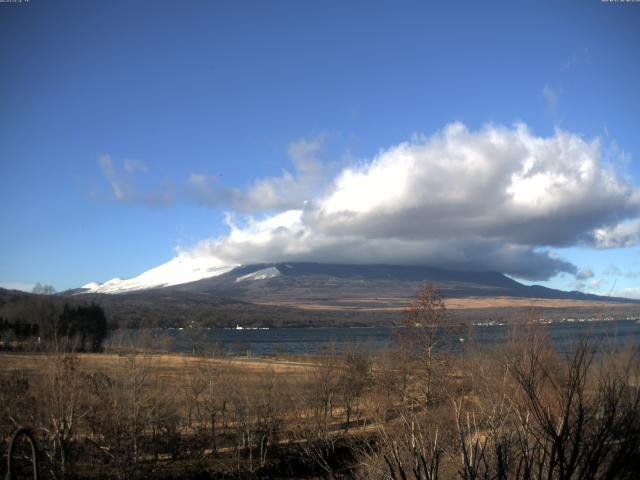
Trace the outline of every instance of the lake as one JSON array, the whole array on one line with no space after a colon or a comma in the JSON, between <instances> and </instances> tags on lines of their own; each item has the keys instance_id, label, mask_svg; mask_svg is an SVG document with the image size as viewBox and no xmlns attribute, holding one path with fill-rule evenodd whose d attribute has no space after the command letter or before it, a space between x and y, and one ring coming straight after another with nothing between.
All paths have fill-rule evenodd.
<instances>
[{"instance_id":1,"label":"lake","mask_svg":"<svg viewBox=\"0 0 640 480\"><path fill-rule=\"evenodd\" d=\"M366 349L379 349L392 344L396 327L385 327L355 328L285 328L263 329L204 329L199 332L198 344L202 347L207 348L215 344L222 345L227 352L243 353L247 351L254 355L291 354L312 354L322 352L331 342L337 351L343 351L351 345L357 344ZM635 320L559 321L542 325L546 329L555 347L560 351L565 351L571 347L581 335L587 335L597 344L609 348L629 343L640 346L640 323ZM473 343L483 346L502 345L514 330L511 325L476 325L461 331L451 332L441 331L439 346L442 350L459 351ZM155 335L169 337L171 350L177 352L191 352L194 347L187 329L170 329L155 329Z\"/></svg>"}]
</instances>

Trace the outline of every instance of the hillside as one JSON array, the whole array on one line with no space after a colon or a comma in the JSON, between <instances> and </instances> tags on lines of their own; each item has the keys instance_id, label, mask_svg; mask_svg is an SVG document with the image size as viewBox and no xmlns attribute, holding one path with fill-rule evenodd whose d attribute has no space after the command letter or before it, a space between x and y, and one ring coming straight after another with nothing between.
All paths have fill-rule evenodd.
<instances>
[{"instance_id":1,"label":"hillside","mask_svg":"<svg viewBox=\"0 0 640 480\"><path fill-rule=\"evenodd\" d=\"M165 326L183 325L193 321L207 325L232 327L236 325L299 326L389 324L400 321L404 309L422 283L433 281L440 285L452 316L463 319L493 320L510 320L531 314L532 308L547 319L573 316L600 317L637 315L640 311L640 301L556 290L538 286L526 286L498 272L464 272L417 266L324 264L312 263L277 263L241 266L197 281L161 287L140 289L117 294L93 293L82 288L60 294L65 301L78 302L94 301L102 305L112 321L122 326L158 325Z\"/></svg>"},{"instance_id":2,"label":"hillside","mask_svg":"<svg viewBox=\"0 0 640 480\"><path fill-rule=\"evenodd\" d=\"M483 321L490 320L508 321L531 317L532 313L547 318L580 317L624 317L640 315L640 301L560 291L538 286L526 286L498 272L465 272L413 266L294 263L244 265L222 274L192 282L156 288L149 288L116 294L93 293L81 288L50 296L0 289L0 316L9 319L29 318L34 321L44 312L61 308L64 303L79 304L95 302L103 307L112 326L130 327L151 326L165 327L189 325L192 321L205 326L232 327L236 325L281 327L288 326L327 326L332 325L355 326L393 324L401 320L403 311L422 283L433 281L440 285L451 316L463 320Z\"/></svg>"},{"instance_id":3,"label":"hillside","mask_svg":"<svg viewBox=\"0 0 640 480\"><path fill-rule=\"evenodd\" d=\"M327 309L390 309L403 308L423 282L437 282L440 286L446 299L496 298L560 300L594 303L639 303L636 301L624 298L598 296L575 291L569 292L547 288L537 285L527 286L497 272L454 271L420 266L322 264L315 263L279 263L242 266L221 275L189 283L163 288L164 291L214 294L260 304L284 305L302 308Z\"/></svg>"}]
</instances>

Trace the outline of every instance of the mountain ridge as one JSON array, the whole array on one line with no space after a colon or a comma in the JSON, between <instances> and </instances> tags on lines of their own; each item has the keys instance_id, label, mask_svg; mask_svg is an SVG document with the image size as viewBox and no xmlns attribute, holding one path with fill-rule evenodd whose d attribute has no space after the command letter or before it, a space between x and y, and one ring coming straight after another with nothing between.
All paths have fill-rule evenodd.
<instances>
[{"instance_id":1,"label":"mountain ridge","mask_svg":"<svg viewBox=\"0 0 640 480\"><path fill-rule=\"evenodd\" d=\"M377 264L362 265L301 262L280 262L243 265L217 275L191 282L112 294L75 289L49 296L0 289L0 317L16 316L22 310L36 314L38 310L29 306L40 299L56 303L60 309L64 303L79 304L95 302L101 305L113 325L130 328L186 326L196 324L212 327L258 326L279 327L396 325L401 321L407 306L424 282L438 282L451 317L463 321L515 321L532 317L549 319L576 318L636 318L640 312L640 300L561 291L537 285L527 286L499 272L480 272L456 271L430 267Z\"/></svg>"},{"instance_id":2,"label":"mountain ridge","mask_svg":"<svg viewBox=\"0 0 640 480\"><path fill-rule=\"evenodd\" d=\"M189 292L235 298L245 301L264 303L276 292L281 299L287 290L297 292L287 304L306 298L311 299L318 298L312 290L321 291L323 298L332 296L332 289L336 291L333 295L341 295L340 289L349 288L351 296L358 295L365 299L371 296L370 288L383 296L392 295L403 298L411 297L419 284L426 282L439 283L444 296L453 298L498 296L505 297L609 302L616 303L640 303L639 300L617 297L603 296L575 291L564 291L537 285L525 285L497 271L473 271L451 270L436 267L381 264L348 264L305 262L274 262L214 268L209 271L212 275L192 281L157 283L146 288L135 288L136 292L156 290ZM80 288L65 293L81 294L95 293L122 294L130 291L90 291Z\"/></svg>"}]
</instances>

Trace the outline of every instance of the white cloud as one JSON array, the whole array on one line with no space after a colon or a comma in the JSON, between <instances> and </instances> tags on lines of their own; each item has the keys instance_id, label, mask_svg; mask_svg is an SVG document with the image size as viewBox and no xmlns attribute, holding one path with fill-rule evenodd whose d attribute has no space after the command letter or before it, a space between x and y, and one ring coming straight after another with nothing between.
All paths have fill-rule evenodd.
<instances>
[{"instance_id":1,"label":"white cloud","mask_svg":"<svg viewBox=\"0 0 640 480\"><path fill-rule=\"evenodd\" d=\"M637 216L640 206L640 194L632 183L603 162L600 142L559 130L549 137L534 136L523 123L510 127L491 125L471 132L462 124L454 123L430 137L418 137L382 151L371 160L343 170L315 197L309 199L309 189L303 187L305 175L318 179L313 146L300 144L290 149L292 159L312 159L296 166L296 174L283 173L281 177L259 180L246 192L232 191L233 205L240 211L280 211L262 219L228 217L229 234L201 242L193 250L199 255L210 255L230 264L287 260L362 263L415 263L454 268L496 270L527 279L546 279L560 272L578 273L576 267L550 253L550 247L564 247L578 244L602 247L613 244L602 241L599 232ZM190 178L193 188L207 187L207 178L196 175Z\"/></svg>"},{"instance_id":2,"label":"white cloud","mask_svg":"<svg viewBox=\"0 0 640 480\"><path fill-rule=\"evenodd\" d=\"M611 296L635 299L640 299L640 287L629 287L631 288L626 288L612 292Z\"/></svg>"},{"instance_id":3,"label":"white cloud","mask_svg":"<svg viewBox=\"0 0 640 480\"><path fill-rule=\"evenodd\" d=\"M146 163L140 160L131 160L125 159L122 163L122 168L118 168L116 163L109 154L103 154L98 159L98 163L104 176L111 186L113 197L118 201L124 203L140 203L153 206L169 205L174 201L173 182L167 178L162 185L153 189L142 191L135 181L135 174L140 173L148 173L148 168Z\"/></svg>"},{"instance_id":4,"label":"white cloud","mask_svg":"<svg viewBox=\"0 0 640 480\"><path fill-rule=\"evenodd\" d=\"M148 172L148 168L145 162L141 160L135 160L125 159L123 163L123 167L125 172L129 174L132 174L138 171L144 172Z\"/></svg>"},{"instance_id":5,"label":"white cloud","mask_svg":"<svg viewBox=\"0 0 640 480\"><path fill-rule=\"evenodd\" d=\"M595 278L594 279L595 275L592 269L588 268L579 268L575 276L574 290L577 290L590 293L597 293L605 281L602 279Z\"/></svg>"},{"instance_id":6,"label":"white cloud","mask_svg":"<svg viewBox=\"0 0 640 480\"><path fill-rule=\"evenodd\" d=\"M283 170L280 176L258 179L245 191L223 187L217 178L198 173L191 174L188 181L188 188L192 195L200 203L211 207L229 206L240 213L271 212L303 207L306 201L310 200L326 178L329 170L318 160L318 156L324 147L325 136L320 136L313 139L300 139L291 143L288 149L288 153L293 166L293 171Z\"/></svg>"},{"instance_id":7,"label":"white cloud","mask_svg":"<svg viewBox=\"0 0 640 480\"><path fill-rule=\"evenodd\" d=\"M545 101L547 107L550 112L555 112L557 107L558 101L560 96L560 92L558 90L554 89L548 85L545 85L542 91L542 94Z\"/></svg>"},{"instance_id":8,"label":"white cloud","mask_svg":"<svg viewBox=\"0 0 640 480\"><path fill-rule=\"evenodd\" d=\"M625 221L595 229L592 234L593 238L593 243L596 248L619 248L635 246L640 242L640 219L632 219L634 220Z\"/></svg>"},{"instance_id":9,"label":"white cloud","mask_svg":"<svg viewBox=\"0 0 640 480\"><path fill-rule=\"evenodd\" d=\"M104 154L97 159L104 176L109 182L111 186L114 197L119 201L123 201L126 197L125 190L127 188L117 173L110 155Z\"/></svg>"},{"instance_id":10,"label":"white cloud","mask_svg":"<svg viewBox=\"0 0 640 480\"><path fill-rule=\"evenodd\" d=\"M579 269L576 275L576 279L582 281L590 279L594 277L594 275L593 271L589 268L583 268Z\"/></svg>"},{"instance_id":11,"label":"white cloud","mask_svg":"<svg viewBox=\"0 0 640 480\"><path fill-rule=\"evenodd\" d=\"M603 275L613 277L621 277L629 279L636 279L640 276L640 272L629 270L623 271L615 265L611 264L606 267L607 268L603 271Z\"/></svg>"},{"instance_id":12,"label":"white cloud","mask_svg":"<svg viewBox=\"0 0 640 480\"><path fill-rule=\"evenodd\" d=\"M586 46L581 52L575 52L571 55L569 59L561 63L561 69L565 70L569 70L581 65L590 65L591 63L589 52L589 50Z\"/></svg>"},{"instance_id":13,"label":"white cloud","mask_svg":"<svg viewBox=\"0 0 640 480\"><path fill-rule=\"evenodd\" d=\"M622 271L615 265L611 264L609 264L602 273L607 276L615 276L622 275Z\"/></svg>"}]
</instances>

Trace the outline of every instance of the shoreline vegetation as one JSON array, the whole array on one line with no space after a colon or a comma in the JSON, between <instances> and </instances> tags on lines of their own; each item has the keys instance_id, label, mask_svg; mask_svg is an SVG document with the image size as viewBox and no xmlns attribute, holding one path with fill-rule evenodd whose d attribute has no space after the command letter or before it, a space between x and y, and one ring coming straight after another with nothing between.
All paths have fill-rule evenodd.
<instances>
[{"instance_id":1,"label":"shoreline vegetation","mask_svg":"<svg viewBox=\"0 0 640 480\"><path fill-rule=\"evenodd\" d=\"M140 343L109 341L92 353L81 329L44 342L48 351L0 353L0 451L4 457L11 434L20 426L31 429L40 453L40 479L136 479L140 478L243 479L497 479L632 479L640 469L640 353L634 344L605 349L586 335L576 340L570 352L553 349L548 326L533 315L510 326L502 344L484 345L465 335L464 348L457 352L444 350L442 329L457 333L460 323L452 320L436 285L425 285L404 311L403 324L388 347L373 351L355 343L340 351L331 342L315 355L278 354L255 358L228 354L218 345L202 344L191 354L167 354L160 340L145 329ZM18 470L28 472L27 443L21 443L15 456Z\"/></svg>"},{"instance_id":2,"label":"shoreline vegetation","mask_svg":"<svg viewBox=\"0 0 640 480\"><path fill-rule=\"evenodd\" d=\"M147 292L115 295L97 294L69 295L38 295L0 289L0 328L3 321L34 325L53 322L59 316L66 305L70 308L82 307L92 303L99 306L107 317L107 329L183 328L194 325L212 328L234 328L238 325L248 328L271 328L397 326L402 324L407 303L412 299L407 295L392 297L388 295L355 302L353 298L345 303L340 299L310 304L302 300L294 302L285 299L275 303L256 303L195 293L165 291L161 289ZM493 322L507 323L528 321L533 314L548 320L558 320L569 318L621 319L638 316L640 308L638 303L630 303L559 299L503 297L446 297L445 302L449 321L462 323Z\"/></svg>"}]
</instances>

